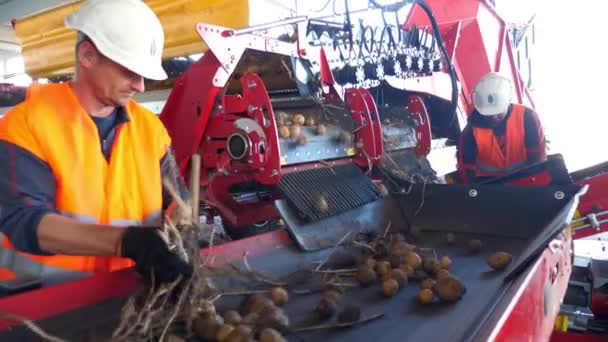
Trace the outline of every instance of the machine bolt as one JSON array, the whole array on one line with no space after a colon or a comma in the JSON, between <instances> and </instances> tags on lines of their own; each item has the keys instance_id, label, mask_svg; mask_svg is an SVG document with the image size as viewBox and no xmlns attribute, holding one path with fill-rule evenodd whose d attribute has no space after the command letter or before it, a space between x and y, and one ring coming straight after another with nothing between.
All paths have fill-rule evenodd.
<instances>
[{"instance_id":1,"label":"machine bolt","mask_svg":"<svg viewBox=\"0 0 608 342\"><path fill-rule=\"evenodd\" d=\"M565 194L561 191L556 191L554 195L554 197L558 200L562 200L565 196Z\"/></svg>"},{"instance_id":2,"label":"machine bolt","mask_svg":"<svg viewBox=\"0 0 608 342\"><path fill-rule=\"evenodd\" d=\"M471 189L470 191L469 189L469 196L472 197L477 197L478 193L479 192L475 189Z\"/></svg>"},{"instance_id":3,"label":"machine bolt","mask_svg":"<svg viewBox=\"0 0 608 342\"><path fill-rule=\"evenodd\" d=\"M252 82L249 82L248 86L251 90L251 88L255 88L257 87L257 83L254 81L250 81Z\"/></svg>"},{"instance_id":4,"label":"machine bolt","mask_svg":"<svg viewBox=\"0 0 608 342\"><path fill-rule=\"evenodd\" d=\"M249 113L251 113L255 111L256 109L256 107L252 105L249 105L248 108Z\"/></svg>"}]
</instances>

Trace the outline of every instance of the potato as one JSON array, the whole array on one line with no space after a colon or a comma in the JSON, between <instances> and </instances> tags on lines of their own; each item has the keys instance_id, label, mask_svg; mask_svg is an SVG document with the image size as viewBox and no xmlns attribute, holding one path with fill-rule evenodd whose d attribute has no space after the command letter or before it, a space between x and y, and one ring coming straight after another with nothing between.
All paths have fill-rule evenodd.
<instances>
[{"instance_id":1,"label":"potato","mask_svg":"<svg viewBox=\"0 0 608 342\"><path fill-rule=\"evenodd\" d=\"M226 340L229 335L233 332L235 328L233 325L229 324L224 324L218 328L216 335L216 339L221 342L222 341Z\"/></svg>"},{"instance_id":2,"label":"potato","mask_svg":"<svg viewBox=\"0 0 608 342\"><path fill-rule=\"evenodd\" d=\"M455 241L455 235L453 233L450 233L446 234L446 241L448 245L453 245Z\"/></svg>"},{"instance_id":3,"label":"potato","mask_svg":"<svg viewBox=\"0 0 608 342\"><path fill-rule=\"evenodd\" d=\"M445 277L450 276L450 274L448 270L446 269L441 269L435 274L435 278L438 279Z\"/></svg>"},{"instance_id":4,"label":"potato","mask_svg":"<svg viewBox=\"0 0 608 342\"><path fill-rule=\"evenodd\" d=\"M400 233L390 233L390 235L389 236L391 241L400 242L405 242L405 237ZM378 185L382 185L384 184L380 184Z\"/></svg>"},{"instance_id":5,"label":"potato","mask_svg":"<svg viewBox=\"0 0 608 342\"><path fill-rule=\"evenodd\" d=\"M433 288L434 291L437 295L442 301L451 302L457 301L463 296L466 291L464 284L460 280L453 276L449 276L438 279Z\"/></svg>"},{"instance_id":6,"label":"potato","mask_svg":"<svg viewBox=\"0 0 608 342\"><path fill-rule=\"evenodd\" d=\"M244 316L240 323L246 325L256 325L258 322L260 318L260 312L251 312Z\"/></svg>"},{"instance_id":7,"label":"potato","mask_svg":"<svg viewBox=\"0 0 608 342\"><path fill-rule=\"evenodd\" d=\"M277 116L276 114L277 120L284 122L290 119L290 115L288 113L284 112L280 111L282 112L278 112Z\"/></svg>"},{"instance_id":8,"label":"potato","mask_svg":"<svg viewBox=\"0 0 608 342\"><path fill-rule=\"evenodd\" d=\"M296 114L293 119L294 123L298 125L304 125L306 120L304 115L302 114Z\"/></svg>"},{"instance_id":9,"label":"potato","mask_svg":"<svg viewBox=\"0 0 608 342\"><path fill-rule=\"evenodd\" d=\"M365 265L369 267L374 268L376 264L376 259L372 256L371 255L366 257L363 260L362 265Z\"/></svg>"},{"instance_id":10,"label":"potato","mask_svg":"<svg viewBox=\"0 0 608 342\"><path fill-rule=\"evenodd\" d=\"M376 268L375 266L376 273L378 277L381 277L388 274L392 268L390 262L386 261L380 261L376 263Z\"/></svg>"},{"instance_id":11,"label":"potato","mask_svg":"<svg viewBox=\"0 0 608 342\"><path fill-rule=\"evenodd\" d=\"M168 335L165 341L168 342L185 342L187 341L183 338L179 336L175 335Z\"/></svg>"},{"instance_id":12,"label":"potato","mask_svg":"<svg viewBox=\"0 0 608 342\"><path fill-rule=\"evenodd\" d=\"M394 268L390 273L390 278L396 280L399 285L400 289L401 288L405 287L408 283L408 279L406 274L400 269L398 268Z\"/></svg>"},{"instance_id":13,"label":"potato","mask_svg":"<svg viewBox=\"0 0 608 342\"><path fill-rule=\"evenodd\" d=\"M388 260L390 263L392 268L396 268L397 267L402 263L404 256L399 254L389 254L389 256Z\"/></svg>"},{"instance_id":14,"label":"potato","mask_svg":"<svg viewBox=\"0 0 608 342\"><path fill-rule=\"evenodd\" d=\"M469 241L469 249L470 251L475 253L480 251L482 247L482 241L477 239L475 239Z\"/></svg>"},{"instance_id":15,"label":"potato","mask_svg":"<svg viewBox=\"0 0 608 342\"><path fill-rule=\"evenodd\" d=\"M302 135L301 135L296 138L296 143L299 145L303 145L307 144L307 140L306 136Z\"/></svg>"},{"instance_id":16,"label":"potato","mask_svg":"<svg viewBox=\"0 0 608 342\"><path fill-rule=\"evenodd\" d=\"M345 131L341 131L338 135L337 139L340 144L350 144L352 141L352 134L350 134L350 132Z\"/></svg>"},{"instance_id":17,"label":"potato","mask_svg":"<svg viewBox=\"0 0 608 342\"><path fill-rule=\"evenodd\" d=\"M404 273L406 276L411 277L414 273L414 269L408 264L401 264L399 267Z\"/></svg>"},{"instance_id":18,"label":"potato","mask_svg":"<svg viewBox=\"0 0 608 342\"><path fill-rule=\"evenodd\" d=\"M244 314L248 314L252 312L259 312L263 310L267 306L273 306L274 304L270 299L260 294L253 294L247 297L246 297L242 306L242 310Z\"/></svg>"},{"instance_id":19,"label":"potato","mask_svg":"<svg viewBox=\"0 0 608 342\"><path fill-rule=\"evenodd\" d=\"M408 252L405 256L405 263L410 266L414 269L416 269L420 267L422 263L422 259L421 258L417 253L413 252Z\"/></svg>"},{"instance_id":20,"label":"potato","mask_svg":"<svg viewBox=\"0 0 608 342\"><path fill-rule=\"evenodd\" d=\"M252 330L249 326L243 325L238 325L227 337L224 341L229 342L236 342L247 341L251 335L252 334Z\"/></svg>"},{"instance_id":21,"label":"potato","mask_svg":"<svg viewBox=\"0 0 608 342\"><path fill-rule=\"evenodd\" d=\"M376 274L372 268L366 265L362 265L358 270L357 275L357 279L362 287L366 287L370 286L373 282L375 282L377 278Z\"/></svg>"},{"instance_id":22,"label":"potato","mask_svg":"<svg viewBox=\"0 0 608 342\"><path fill-rule=\"evenodd\" d=\"M319 135L323 135L325 134L327 130L325 126L321 124L317 126L316 130L316 134Z\"/></svg>"},{"instance_id":23,"label":"potato","mask_svg":"<svg viewBox=\"0 0 608 342\"><path fill-rule=\"evenodd\" d=\"M361 314L361 308L355 305L348 305L338 316L338 322L341 323L351 323L359 321Z\"/></svg>"},{"instance_id":24,"label":"potato","mask_svg":"<svg viewBox=\"0 0 608 342\"><path fill-rule=\"evenodd\" d=\"M223 319L219 316L215 314L205 314L198 317L194 322L193 327L194 331L198 337L206 339L215 339L217 332L223 323Z\"/></svg>"},{"instance_id":25,"label":"potato","mask_svg":"<svg viewBox=\"0 0 608 342\"><path fill-rule=\"evenodd\" d=\"M270 328L266 328L261 331L260 336L260 342L285 342L286 340L279 332L274 329Z\"/></svg>"},{"instance_id":26,"label":"potato","mask_svg":"<svg viewBox=\"0 0 608 342\"><path fill-rule=\"evenodd\" d=\"M284 304L288 301L288 297L289 297L287 292L284 288L280 287L276 287L272 288L270 293L270 297L275 304L279 306L283 305Z\"/></svg>"},{"instance_id":27,"label":"potato","mask_svg":"<svg viewBox=\"0 0 608 342\"><path fill-rule=\"evenodd\" d=\"M235 326L242 322L242 318L241 316L237 311L233 310L229 310L225 312L223 316L225 324L229 324Z\"/></svg>"},{"instance_id":28,"label":"potato","mask_svg":"<svg viewBox=\"0 0 608 342\"><path fill-rule=\"evenodd\" d=\"M380 183L376 186L378 187L378 191L384 196L388 196L389 193L387 188L384 184Z\"/></svg>"},{"instance_id":29,"label":"potato","mask_svg":"<svg viewBox=\"0 0 608 342\"><path fill-rule=\"evenodd\" d=\"M415 239L416 239L420 238L421 234L421 227L417 225L412 225L410 228L410 235Z\"/></svg>"},{"instance_id":30,"label":"potato","mask_svg":"<svg viewBox=\"0 0 608 342\"><path fill-rule=\"evenodd\" d=\"M305 126L313 126L315 125L315 121L314 117L310 116L308 116L305 121Z\"/></svg>"},{"instance_id":31,"label":"potato","mask_svg":"<svg viewBox=\"0 0 608 342\"><path fill-rule=\"evenodd\" d=\"M430 289L425 289L427 288L420 290L417 296L418 299L420 303L424 304L428 304L432 302L434 297L434 294L432 290Z\"/></svg>"},{"instance_id":32,"label":"potato","mask_svg":"<svg viewBox=\"0 0 608 342\"><path fill-rule=\"evenodd\" d=\"M265 308L265 310L260 313L260 318L257 323L258 326L263 327L268 327L280 329L286 329L289 325L289 318L282 309L275 306Z\"/></svg>"},{"instance_id":33,"label":"potato","mask_svg":"<svg viewBox=\"0 0 608 342\"><path fill-rule=\"evenodd\" d=\"M280 138L286 139L290 137L290 131L289 127L285 126L280 126L278 131L279 133Z\"/></svg>"},{"instance_id":34,"label":"potato","mask_svg":"<svg viewBox=\"0 0 608 342\"><path fill-rule=\"evenodd\" d=\"M337 307L336 303L334 301L324 298L322 298L319 303L315 308L315 312L321 320L324 320L330 318L336 313Z\"/></svg>"},{"instance_id":35,"label":"potato","mask_svg":"<svg viewBox=\"0 0 608 342\"><path fill-rule=\"evenodd\" d=\"M447 256L444 256L440 258L439 263L440 269L444 269L449 270L452 264L452 263L451 259ZM438 269L437 271L439 271Z\"/></svg>"},{"instance_id":36,"label":"potato","mask_svg":"<svg viewBox=\"0 0 608 342\"><path fill-rule=\"evenodd\" d=\"M420 287L422 289L432 289L436 282L436 281L430 278L427 278L422 281L421 280Z\"/></svg>"},{"instance_id":37,"label":"potato","mask_svg":"<svg viewBox=\"0 0 608 342\"><path fill-rule=\"evenodd\" d=\"M326 212L328 209L328 203L324 196L320 195L322 196L318 196L315 203L315 206L318 211L322 213Z\"/></svg>"},{"instance_id":38,"label":"potato","mask_svg":"<svg viewBox=\"0 0 608 342\"><path fill-rule=\"evenodd\" d=\"M512 255L509 253L502 251L495 253L488 257L487 262L494 270L501 270L505 268L512 260Z\"/></svg>"},{"instance_id":39,"label":"potato","mask_svg":"<svg viewBox=\"0 0 608 342\"><path fill-rule=\"evenodd\" d=\"M433 257L428 257L423 260L423 268L429 275L433 275L440 269L441 269L439 261Z\"/></svg>"},{"instance_id":40,"label":"potato","mask_svg":"<svg viewBox=\"0 0 608 342\"><path fill-rule=\"evenodd\" d=\"M382 292L384 296L390 297L396 294L399 289L399 285L397 281L394 279L390 278L382 282Z\"/></svg>"},{"instance_id":41,"label":"potato","mask_svg":"<svg viewBox=\"0 0 608 342\"><path fill-rule=\"evenodd\" d=\"M389 254L395 256L404 257L407 253L412 251L411 245L407 244L405 241L393 239L390 243L389 248Z\"/></svg>"},{"instance_id":42,"label":"potato","mask_svg":"<svg viewBox=\"0 0 608 342\"><path fill-rule=\"evenodd\" d=\"M293 125L291 125L289 129L290 129L290 137L294 139L295 139L301 135L301 129L299 125L295 124Z\"/></svg>"},{"instance_id":43,"label":"potato","mask_svg":"<svg viewBox=\"0 0 608 342\"><path fill-rule=\"evenodd\" d=\"M328 290L323 293L323 298L325 298L329 300L331 300L336 303L340 302L342 295L336 290ZM374 274L373 270L370 270L373 275L375 280L375 272Z\"/></svg>"}]
</instances>

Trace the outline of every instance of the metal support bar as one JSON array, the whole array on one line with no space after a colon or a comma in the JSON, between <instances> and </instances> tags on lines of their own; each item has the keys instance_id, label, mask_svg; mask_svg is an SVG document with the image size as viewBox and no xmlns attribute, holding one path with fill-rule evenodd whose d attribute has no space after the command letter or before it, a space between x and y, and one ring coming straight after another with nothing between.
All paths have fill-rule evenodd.
<instances>
[{"instance_id":1,"label":"metal support bar","mask_svg":"<svg viewBox=\"0 0 608 342\"><path fill-rule=\"evenodd\" d=\"M223 34L225 36L237 36L265 30L286 25L294 24L308 20L309 17L303 16L296 17L263 24L255 25L239 29L232 29L224 31Z\"/></svg>"}]
</instances>

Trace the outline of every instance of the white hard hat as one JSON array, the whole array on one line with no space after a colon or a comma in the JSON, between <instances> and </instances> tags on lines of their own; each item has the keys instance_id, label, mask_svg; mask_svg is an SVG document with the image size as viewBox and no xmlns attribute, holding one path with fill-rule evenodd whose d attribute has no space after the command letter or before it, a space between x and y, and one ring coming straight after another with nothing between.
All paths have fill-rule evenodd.
<instances>
[{"instance_id":1,"label":"white hard hat","mask_svg":"<svg viewBox=\"0 0 608 342\"><path fill-rule=\"evenodd\" d=\"M162 54L164 43L164 33L161 23L153 11L142 0L87 0L76 11L65 18L65 25L69 28L80 31L91 39L101 54L130 70L145 78L156 80L163 80L168 77L162 66Z\"/></svg>"},{"instance_id":2,"label":"white hard hat","mask_svg":"<svg viewBox=\"0 0 608 342\"><path fill-rule=\"evenodd\" d=\"M494 72L490 72L483 76L475 85L472 94L472 99L474 106L479 113L486 116L498 115L506 112L511 103L513 91L513 86L511 80L504 76Z\"/></svg>"}]
</instances>

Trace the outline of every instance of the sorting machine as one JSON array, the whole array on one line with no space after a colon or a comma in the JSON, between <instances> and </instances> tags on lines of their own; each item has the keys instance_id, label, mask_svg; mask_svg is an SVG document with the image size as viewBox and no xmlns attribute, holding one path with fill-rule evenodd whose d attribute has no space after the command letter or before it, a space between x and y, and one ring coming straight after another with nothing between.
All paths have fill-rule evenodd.
<instances>
[{"instance_id":1,"label":"sorting machine","mask_svg":"<svg viewBox=\"0 0 608 342\"><path fill-rule=\"evenodd\" d=\"M385 313L384 318L350 329L289 335L287 339L364 341L373 340L549 340L572 269L572 232L569 224L589 184L552 180L538 186L517 180L535 178L536 174L560 175L564 168L559 157L491 184L440 184L426 157L435 151L453 144L471 109L470 90L475 81L487 71L498 70L514 78L517 102L534 105L515 68L505 24L489 2L474 0L414 1L404 25L354 28L349 19L354 11L346 14L346 25L323 17L298 17L271 24L236 29L198 22L195 29L209 50L175 81L160 116L173 138L173 146L181 173L190 182L189 163L193 154L200 153L203 223L219 216L233 240L201 250L201 255L214 255L216 263L240 262L245 251L253 268L283 276L300 266L318 264L348 232L379 234L388 226L409 236L414 224L423 230L416 243L453 259L452 273L460 277L468 291L460 301L422 306L414 299L419 287L414 281L393 299L381 299L373 289L355 289L346 295L371 311ZM0 310L32 319L53 334L76 340L107 337L119 316L122 303L141 285L131 269L18 293L0 298ZM2 340L26 340L35 336L27 328L7 319L0 322ZM492 272L486 263L487 256L501 249L513 254L513 261L505 271ZM299 295L286 310L298 317L314 308L314 299ZM480 254L466 252L466 243L473 238L484 241ZM291 33L277 37L266 30L287 26L293 28ZM457 243L450 247L443 242L448 231L457 235ZM396 10L371 1L371 5L382 12Z\"/></svg>"}]
</instances>

